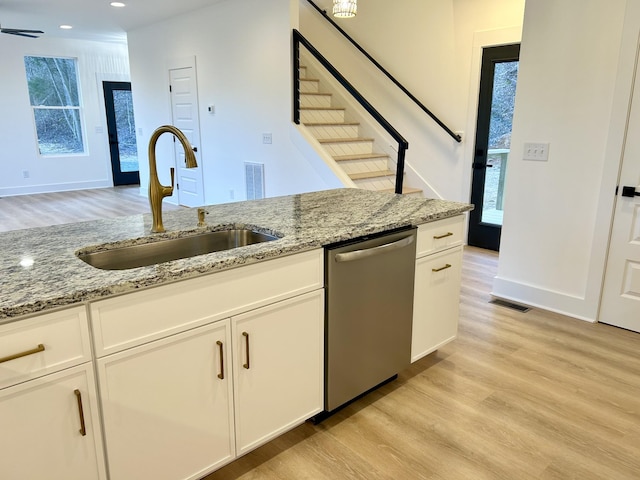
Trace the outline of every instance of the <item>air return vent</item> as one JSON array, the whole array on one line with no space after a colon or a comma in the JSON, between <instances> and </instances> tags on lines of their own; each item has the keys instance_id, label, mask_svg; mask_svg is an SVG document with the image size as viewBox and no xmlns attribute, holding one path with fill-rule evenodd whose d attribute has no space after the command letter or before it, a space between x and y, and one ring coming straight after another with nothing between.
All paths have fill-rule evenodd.
<instances>
[{"instance_id":1,"label":"air return vent","mask_svg":"<svg viewBox=\"0 0 640 480\"><path fill-rule=\"evenodd\" d=\"M245 176L247 200L260 199L264 198L264 164L245 162Z\"/></svg>"},{"instance_id":2,"label":"air return vent","mask_svg":"<svg viewBox=\"0 0 640 480\"><path fill-rule=\"evenodd\" d=\"M515 310L524 313L529 312L530 308L525 306L499 299L492 299L492 300L488 302L494 304Z\"/></svg>"}]
</instances>

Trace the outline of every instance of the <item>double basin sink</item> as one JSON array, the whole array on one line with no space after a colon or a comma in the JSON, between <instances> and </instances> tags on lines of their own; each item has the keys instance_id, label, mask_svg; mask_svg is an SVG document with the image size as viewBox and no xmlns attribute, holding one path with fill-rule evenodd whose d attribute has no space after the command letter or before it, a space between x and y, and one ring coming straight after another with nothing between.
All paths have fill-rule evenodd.
<instances>
[{"instance_id":1,"label":"double basin sink","mask_svg":"<svg viewBox=\"0 0 640 480\"><path fill-rule=\"evenodd\" d=\"M182 237L160 240L141 244L116 247L94 252L81 252L76 255L86 263L96 268L107 270L124 270L133 268L153 265L174 260L189 258L199 255L228 250L244 246L276 240L278 237L248 229L232 229L228 230L201 233Z\"/></svg>"}]
</instances>

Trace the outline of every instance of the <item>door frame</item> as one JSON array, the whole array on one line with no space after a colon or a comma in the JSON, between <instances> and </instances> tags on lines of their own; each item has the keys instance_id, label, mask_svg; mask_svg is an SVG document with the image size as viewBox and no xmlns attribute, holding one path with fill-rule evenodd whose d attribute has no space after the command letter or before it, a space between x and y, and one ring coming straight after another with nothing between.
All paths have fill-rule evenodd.
<instances>
[{"instance_id":1,"label":"door frame","mask_svg":"<svg viewBox=\"0 0 640 480\"><path fill-rule=\"evenodd\" d=\"M460 199L470 199L473 156L474 152L474 142L466 139L474 139L477 120L477 104L479 93L481 64L483 49L486 47L520 43L522 38L522 25L492 30L479 31L473 32L473 45L471 53L471 60L469 88L467 93L468 105L465 127L465 132L461 132L465 141L460 145L463 149L464 167L462 171L462 181L460 185ZM467 238L469 225L467 220L463 238Z\"/></svg>"},{"instance_id":2,"label":"door frame","mask_svg":"<svg viewBox=\"0 0 640 480\"><path fill-rule=\"evenodd\" d=\"M469 245L494 250L499 250L502 225L482 222L484 194L488 154L488 142L493 94L495 64L514 61L519 61L520 43L516 42L508 44L485 46L482 49L476 118L475 138L473 144L470 200L477 207L470 212L467 239Z\"/></svg>"},{"instance_id":3,"label":"door frame","mask_svg":"<svg viewBox=\"0 0 640 480\"><path fill-rule=\"evenodd\" d=\"M140 179L139 170L134 172L122 172L120 169L120 155L118 145L118 139L115 112L113 98L113 92L116 90L122 90L131 91L131 83L127 81L120 81L102 80L105 109L105 114L107 122L107 129L112 176L114 186L127 185L140 185Z\"/></svg>"}]
</instances>

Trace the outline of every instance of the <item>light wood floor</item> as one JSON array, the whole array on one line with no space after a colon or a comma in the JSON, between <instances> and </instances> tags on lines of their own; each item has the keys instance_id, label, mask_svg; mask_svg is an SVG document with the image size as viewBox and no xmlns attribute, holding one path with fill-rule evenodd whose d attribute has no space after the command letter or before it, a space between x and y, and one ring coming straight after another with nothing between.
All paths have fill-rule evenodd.
<instances>
[{"instance_id":1,"label":"light wood floor","mask_svg":"<svg viewBox=\"0 0 640 480\"><path fill-rule=\"evenodd\" d=\"M459 339L401 372L398 379L363 398L317 426L308 422L205 478L206 480L255 479L265 480L414 479L468 480L491 479L517 480L528 479L604 479L611 480L640 479L640 335L601 324L592 324L541 311L520 312L488 303L491 284L497 265L497 254L469 247L465 249Z\"/></svg>"},{"instance_id":2,"label":"light wood floor","mask_svg":"<svg viewBox=\"0 0 640 480\"><path fill-rule=\"evenodd\" d=\"M0 197L0 232L35 227L69 223L145 213L151 213L148 200L138 194L139 186L124 187L108 188L28 195ZM183 208L165 202L162 210L167 211Z\"/></svg>"},{"instance_id":3,"label":"light wood floor","mask_svg":"<svg viewBox=\"0 0 640 480\"><path fill-rule=\"evenodd\" d=\"M464 260L459 339L401 372L398 379L363 398L317 426L308 422L205 478L209 480L247 480L436 479L445 480L598 479L615 480L640 479L640 335L601 324L591 324L535 309L524 313L488 303L492 280L496 273L498 257L492 252L466 247ZM111 216L148 212L147 200L126 189L91 191L0 198L0 231Z\"/></svg>"}]
</instances>

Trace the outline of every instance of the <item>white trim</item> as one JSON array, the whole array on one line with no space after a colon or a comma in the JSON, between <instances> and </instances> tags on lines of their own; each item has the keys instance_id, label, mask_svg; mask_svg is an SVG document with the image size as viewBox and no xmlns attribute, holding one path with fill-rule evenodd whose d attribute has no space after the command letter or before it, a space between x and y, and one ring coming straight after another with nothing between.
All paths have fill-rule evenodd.
<instances>
[{"instance_id":1,"label":"white trim","mask_svg":"<svg viewBox=\"0 0 640 480\"><path fill-rule=\"evenodd\" d=\"M105 180L96 180L98 181L78 182L52 184L34 185L15 187L0 188L0 197L5 196L14 196L30 194L47 193L101 188L113 187L112 182Z\"/></svg>"},{"instance_id":2,"label":"white trim","mask_svg":"<svg viewBox=\"0 0 640 480\"><path fill-rule=\"evenodd\" d=\"M497 298L508 300L516 303L541 309L561 314L592 323L596 323L596 320L593 316L593 310L585 302L585 298L543 288L514 281L496 276L493 283L493 290L490 294Z\"/></svg>"}]
</instances>

